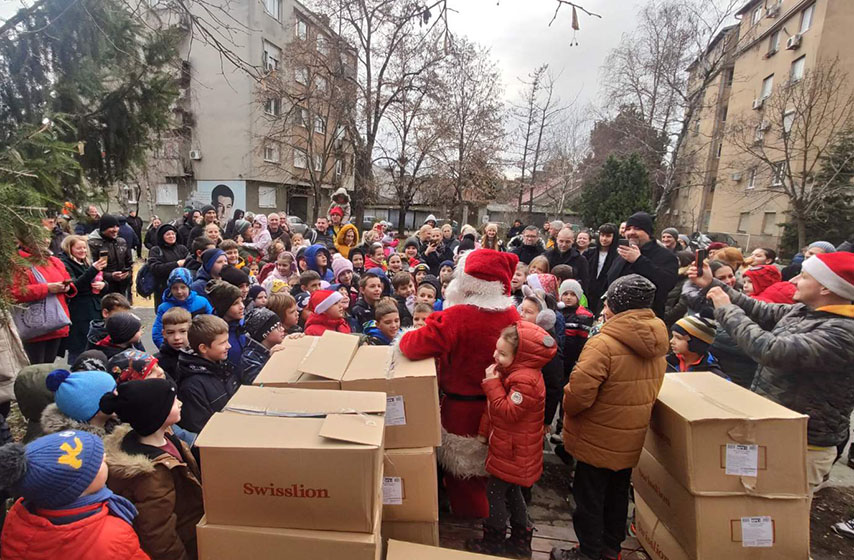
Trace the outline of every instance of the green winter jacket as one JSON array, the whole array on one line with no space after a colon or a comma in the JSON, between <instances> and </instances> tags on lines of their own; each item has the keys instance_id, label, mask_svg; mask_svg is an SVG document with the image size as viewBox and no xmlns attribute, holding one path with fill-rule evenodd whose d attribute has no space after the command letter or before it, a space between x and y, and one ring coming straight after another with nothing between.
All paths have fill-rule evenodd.
<instances>
[{"instance_id":1,"label":"green winter jacket","mask_svg":"<svg viewBox=\"0 0 854 560\"><path fill-rule=\"evenodd\" d=\"M830 447L839 445L848 438L850 417L854 408L854 306L846 305L829 308L813 309L803 304L771 304L758 301L726 287L716 280L713 285L724 287L733 304L715 308L715 318L732 337L736 344L760 365L752 386L753 391L797 412L809 415L808 428L808 443L813 446Z\"/></svg>"}]
</instances>

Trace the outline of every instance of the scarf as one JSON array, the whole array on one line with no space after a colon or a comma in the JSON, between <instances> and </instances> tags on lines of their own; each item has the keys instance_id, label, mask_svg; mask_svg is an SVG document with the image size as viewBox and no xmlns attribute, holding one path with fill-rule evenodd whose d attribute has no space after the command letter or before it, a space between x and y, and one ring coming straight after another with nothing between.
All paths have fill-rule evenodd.
<instances>
[{"instance_id":1,"label":"scarf","mask_svg":"<svg viewBox=\"0 0 854 560\"><path fill-rule=\"evenodd\" d=\"M104 486L99 491L89 495L79 497L78 499L63 508L65 510L70 510L102 503L106 503L110 514L121 519L131 525L138 512L133 503L124 497L114 494L108 487Z\"/></svg>"}]
</instances>

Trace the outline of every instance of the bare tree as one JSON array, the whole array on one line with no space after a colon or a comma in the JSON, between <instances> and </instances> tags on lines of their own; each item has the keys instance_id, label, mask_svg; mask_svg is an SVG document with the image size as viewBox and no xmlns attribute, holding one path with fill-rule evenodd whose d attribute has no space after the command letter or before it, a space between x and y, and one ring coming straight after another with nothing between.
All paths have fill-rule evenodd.
<instances>
[{"instance_id":1,"label":"bare tree","mask_svg":"<svg viewBox=\"0 0 854 560\"><path fill-rule=\"evenodd\" d=\"M579 195L583 180L583 173L582 164L589 152L587 129L588 121L581 114L573 112L549 134L547 151L548 158L540 175L540 181L546 184L547 188L542 195L551 207L555 208L557 214L563 214L571 201Z\"/></svg>"},{"instance_id":2,"label":"bare tree","mask_svg":"<svg viewBox=\"0 0 854 560\"><path fill-rule=\"evenodd\" d=\"M850 165L854 151L840 159L827 157L833 148L854 129L854 91L848 74L841 69L838 59L819 61L816 67L777 86L773 93L764 100L762 109L732 123L728 128L727 137L738 153L737 164L747 176L747 186L742 195L760 206L775 198L784 198L789 204L791 218L797 226L799 248L806 244L806 224L821 208L824 201L833 197L851 193L851 184L837 180L837 174ZM828 164L834 167L829 170L822 168Z\"/></svg>"},{"instance_id":3,"label":"bare tree","mask_svg":"<svg viewBox=\"0 0 854 560\"><path fill-rule=\"evenodd\" d=\"M500 151L502 147L504 133L503 124L502 86L496 62L492 59L488 50L463 39L455 44L453 56L443 68L445 89L441 93L443 100L441 118L445 137L442 143L441 161L447 174L451 192L453 209L462 211L461 218L465 223L469 207L463 202L491 198L497 186Z\"/></svg>"}]
</instances>

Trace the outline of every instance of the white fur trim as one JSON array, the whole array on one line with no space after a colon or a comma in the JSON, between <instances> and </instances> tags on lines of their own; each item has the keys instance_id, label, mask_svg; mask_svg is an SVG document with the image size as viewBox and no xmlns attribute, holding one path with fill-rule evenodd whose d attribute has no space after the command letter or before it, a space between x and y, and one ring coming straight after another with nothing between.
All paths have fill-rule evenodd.
<instances>
[{"instance_id":1,"label":"white fur trim","mask_svg":"<svg viewBox=\"0 0 854 560\"><path fill-rule=\"evenodd\" d=\"M487 476L485 465L488 447L472 436L465 436L449 433L442 427L442 445L437 450L438 460L446 472L458 478L466 478Z\"/></svg>"},{"instance_id":2,"label":"white fur trim","mask_svg":"<svg viewBox=\"0 0 854 560\"><path fill-rule=\"evenodd\" d=\"M506 289L503 283L499 281L485 281L474 277L464 272L461 264L454 271L453 279L445 290L445 309L457 305L465 304L488 310L504 310L514 305L512 298L506 295Z\"/></svg>"},{"instance_id":3,"label":"white fur trim","mask_svg":"<svg viewBox=\"0 0 854 560\"><path fill-rule=\"evenodd\" d=\"M344 296L336 290L334 291L316 306L314 312L318 314L322 314L323 313L342 300Z\"/></svg>"},{"instance_id":4,"label":"white fur trim","mask_svg":"<svg viewBox=\"0 0 854 560\"><path fill-rule=\"evenodd\" d=\"M816 255L805 260L802 266L802 270L807 272L812 276L823 286L838 296L850 300L854 301L854 286L835 273L824 261L820 260Z\"/></svg>"}]
</instances>

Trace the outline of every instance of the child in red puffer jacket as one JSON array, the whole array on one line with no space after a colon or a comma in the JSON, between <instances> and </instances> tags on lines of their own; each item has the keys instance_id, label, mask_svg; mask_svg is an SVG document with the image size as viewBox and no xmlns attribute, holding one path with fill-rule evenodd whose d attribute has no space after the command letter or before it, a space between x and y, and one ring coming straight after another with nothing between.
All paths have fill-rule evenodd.
<instances>
[{"instance_id":1,"label":"child in red puffer jacket","mask_svg":"<svg viewBox=\"0 0 854 560\"><path fill-rule=\"evenodd\" d=\"M545 385L540 371L557 353L557 342L545 330L533 323L520 321L503 330L496 344L494 355L495 363L488 368L482 386L487 399L487 408L481 423L480 436L488 441L488 453L485 467L490 476L487 487L490 515L483 525L484 534L482 539L471 540L466 543L469 550L496 555L507 553L517 557L530 557L533 529L521 488L531 486L541 477L543 466L543 419L545 408ZM511 537L505 542L506 525L509 517L511 524Z\"/></svg>"}]
</instances>

